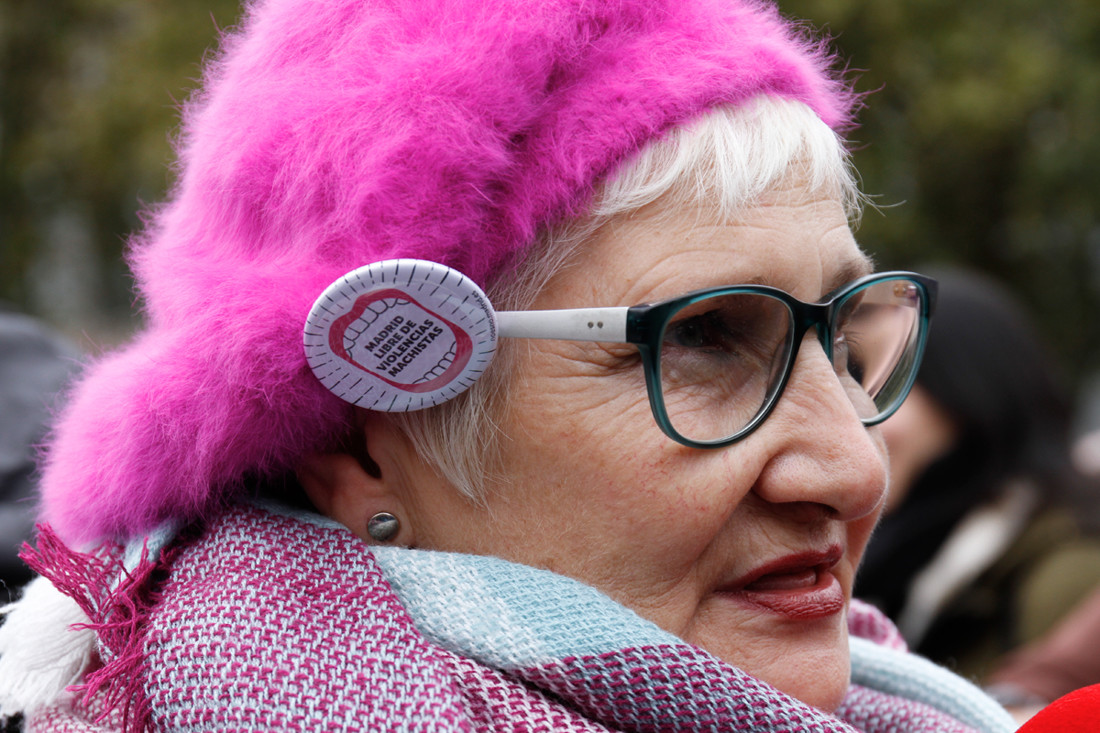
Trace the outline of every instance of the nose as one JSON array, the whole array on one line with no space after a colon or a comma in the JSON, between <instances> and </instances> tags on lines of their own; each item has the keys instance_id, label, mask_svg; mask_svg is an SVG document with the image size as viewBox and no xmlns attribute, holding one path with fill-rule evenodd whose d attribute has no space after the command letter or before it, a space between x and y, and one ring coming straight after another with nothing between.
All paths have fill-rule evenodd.
<instances>
[{"instance_id":1,"label":"nose","mask_svg":"<svg viewBox=\"0 0 1100 733\"><path fill-rule=\"evenodd\" d=\"M877 428L870 429L862 424L857 409L813 332L806 335L786 387L770 416L758 432L775 443L769 448L772 452L753 490L765 501L778 504L808 503L826 507L834 518L850 521L877 511L885 496L888 466L885 445Z\"/></svg>"}]
</instances>

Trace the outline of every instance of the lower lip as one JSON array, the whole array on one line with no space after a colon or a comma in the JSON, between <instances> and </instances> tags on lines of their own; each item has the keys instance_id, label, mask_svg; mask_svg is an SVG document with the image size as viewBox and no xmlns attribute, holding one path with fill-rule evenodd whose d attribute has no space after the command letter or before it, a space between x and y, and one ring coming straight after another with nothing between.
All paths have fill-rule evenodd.
<instances>
[{"instance_id":1,"label":"lower lip","mask_svg":"<svg viewBox=\"0 0 1100 733\"><path fill-rule=\"evenodd\" d=\"M733 595L748 605L794 620L804 620L828 617L838 613L844 608L845 603L844 592L838 580L833 574L826 572L820 574L817 583L810 587L781 590L740 590Z\"/></svg>"}]
</instances>

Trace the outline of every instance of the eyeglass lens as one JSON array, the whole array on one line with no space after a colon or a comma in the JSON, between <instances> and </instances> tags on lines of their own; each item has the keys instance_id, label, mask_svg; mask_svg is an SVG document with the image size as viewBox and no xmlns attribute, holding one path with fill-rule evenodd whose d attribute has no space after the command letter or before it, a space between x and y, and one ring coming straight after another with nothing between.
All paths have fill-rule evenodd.
<instances>
[{"instance_id":1,"label":"eyeglass lens","mask_svg":"<svg viewBox=\"0 0 1100 733\"><path fill-rule=\"evenodd\" d=\"M664 409L674 430L688 440L704 442L723 440L741 432L774 402L791 369L796 340L794 311L780 298L757 292L737 292L709 296L685 306L667 320L660 351L661 389ZM922 290L909 279L892 279L873 283L844 295L833 311L830 346L833 366L861 418L869 422L893 409L908 386L919 348Z\"/></svg>"}]
</instances>

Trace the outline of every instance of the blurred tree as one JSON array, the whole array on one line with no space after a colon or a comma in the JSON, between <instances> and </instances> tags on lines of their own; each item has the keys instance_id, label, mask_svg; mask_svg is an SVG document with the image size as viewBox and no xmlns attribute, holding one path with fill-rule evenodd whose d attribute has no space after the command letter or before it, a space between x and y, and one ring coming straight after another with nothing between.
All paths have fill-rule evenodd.
<instances>
[{"instance_id":1,"label":"blurred tree","mask_svg":"<svg viewBox=\"0 0 1100 733\"><path fill-rule=\"evenodd\" d=\"M1100 234L1095 215L1100 199L1100 136L1094 133L1100 114L1100 4L1093 0L906 0L778 0L782 9L836 35L835 45L859 75L858 89L871 93L854 139L857 165L882 211L868 210L859 235L884 266L914 266L934 258L972 264L1005 279L1032 306L1076 378L1100 367ZM124 318L130 313L130 282L119 256L125 235L137 227L141 203L161 200L169 183L170 135L176 124L177 106L194 87L204 52L216 44L217 28L234 24L239 14L238 0L4 0L0 18L0 297L69 331L101 328L95 313Z\"/></svg>"},{"instance_id":2,"label":"blurred tree","mask_svg":"<svg viewBox=\"0 0 1100 733\"><path fill-rule=\"evenodd\" d=\"M967 0L910 0L901 3L872 0L780 0L781 9L792 16L805 18L833 35L835 45L859 76L858 89L871 93L854 137L856 166L882 210L866 212L859 236L886 266L913 266L936 259L969 264L1001 277L1031 305L1075 380L1100 367L1100 233L1100 135L1095 134L1100 113L1100 4L1092 0Z\"/></svg>"},{"instance_id":3,"label":"blurred tree","mask_svg":"<svg viewBox=\"0 0 1100 733\"><path fill-rule=\"evenodd\" d=\"M68 332L100 331L129 314L131 284L119 254L126 234L137 227L141 203L160 200L169 184L170 142L180 104L194 87L205 50L215 45L219 28L237 22L238 0L6 0L0 13L0 299L20 310L42 316Z\"/></svg>"}]
</instances>

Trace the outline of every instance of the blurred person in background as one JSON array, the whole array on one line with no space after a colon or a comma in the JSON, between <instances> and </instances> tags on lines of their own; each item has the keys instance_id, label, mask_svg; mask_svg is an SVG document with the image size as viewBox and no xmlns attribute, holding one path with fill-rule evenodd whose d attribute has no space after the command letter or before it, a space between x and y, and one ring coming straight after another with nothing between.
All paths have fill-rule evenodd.
<instances>
[{"instance_id":1,"label":"blurred person in background","mask_svg":"<svg viewBox=\"0 0 1100 733\"><path fill-rule=\"evenodd\" d=\"M1052 702L1089 687L1090 694L1096 695L1100 686L1100 588L1097 588L1071 611L1049 632L1010 654L987 681L987 688L995 697L1008 703L1018 720L1025 720ZM1073 462L1084 475L1100 479L1100 429L1090 428L1074 441L1072 452ZM1091 390L1086 390L1082 412L1090 412Z\"/></svg>"},{"instance_id":2,"label":"blurred person in background","mask_svg":"<svg viewBox=\"0 0 1100 733\"><path fill-rule=\"evenodd\" d=\"M1024 308L1002 285L976 272L926 267L940 282L940 297L924 360L908 401L882 426L891 458L891 482L884 519L870 542L857 582L857 595L876 604L896 621L913 649L979 682L988 682L1010 652L1041 637L1100 583L1100 496L1096 481L1077 470L1071 457L1072 404L1056 365ZM1035 704L1034 694L1001 700L1007 704Z\"/></svg>"},{"instance_id":3,"label":"blurred person in background","mask_svg":"<svg viewBox=\"0 0 1100 733\"><path fill-rule=\"evenodd\" d=\"M0 309L0 583L7 589L0 589L0 605L10 600L16 588L31 579L31 572L17 557L20 546L31 537L35 514L35 450L44 435L56 396L74 373L79 362L79 352L69 341L29 316Z\"/></svg>"},{"instance_id":4,"label":"blurred person in background","mask_svg":"<svg viewBox=\"0 0 1100 733\"><path fill-rule=\"evenodd\" d=\"M1100 685L1100 589L1096 589L1068 614L1056 627L1039 639L1010 654L988 680L987 690L997 698L1005 701L1019 721L1026 720L1051 702L1077 690Z\"/></svg>"}]
</instances>

